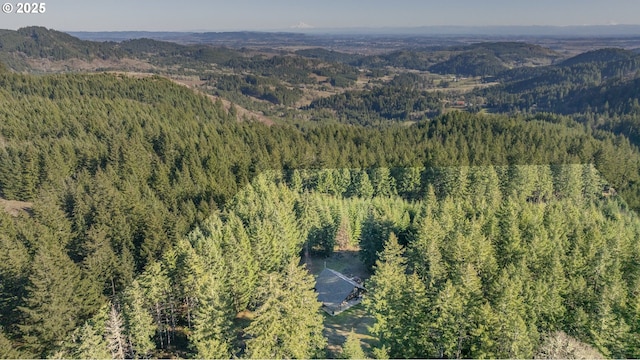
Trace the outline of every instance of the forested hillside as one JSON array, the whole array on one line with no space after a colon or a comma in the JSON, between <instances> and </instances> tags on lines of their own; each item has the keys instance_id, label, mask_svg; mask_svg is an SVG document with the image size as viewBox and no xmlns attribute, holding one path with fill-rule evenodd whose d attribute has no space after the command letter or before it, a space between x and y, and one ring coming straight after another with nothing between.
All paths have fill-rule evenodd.
<instances>
[{"instance_id":1,"label":"forested hillside","mask_svg":"<svg viewBox=\"0 0 640 360\"><path fill-rule=\"evenodd\" d=\"M532 68L523 67L501 73L498 77L503 84L481 91L490 105L504 111L511 109L547 111L566 114L593 111L597 113L610 111L609 106L620 111L622 106L626 106L628 98L635 99L636 95L632 93L622 97L615 93L609 94L609 88L613 93L619 86L630 86L640 70L640 58L631 52L620 49L605 49L585 53L569 59L555 66ZM598 101L592 102L594 92L598 92L605 101ZM605 106L607 100L614 102Z\"/></svg>"},{"instance_id":2,"label":"forested hillside","mask_svg":"<svg viewBox=\"0 0 640 360\"><path fill-rule=\"evenodd\" d=\"M529 66L538 65L548 65L561 58L560 54L549 49L540 46L517 42L481 42L475 44L445 47L441 46L424 49L394 51L387 54L366 56L357 54L349 54L326 50L321 48L300 50L295 53L307 57L321 59L327 61L345 63L356 66L382 68L387 66L415 70L427 70L438 73L447 74L455 74L467 76L484 76L495 75L504 70L525 65Z\"/></svg>"},{"instance_id":3,"label":"forested hillside","mask_svg":"<svg viewBox=\"0 0 640 360\"><path fill-rule=\"evenodd\" d=\"M161 78L136 79L117 75L55 75L39 77L6 73L0 76L1 194L5 199L33 201L31 213L14 218L2 213L2 304L3 337L25 356L46 357L57 355L85 357L101 356L105 352L87 353L108 343L117 335L127 338L126 356L168 351L188 351L205 357L204 348L257 357L322 356L323 342L318 336L318 321L308 309L299 315L310 324L305 350L261 343L269 324L261 322L259 314L275 311L291 298L287 290L303 296L313 286L296 263L305 239L313 239L312 249L331 253L332 229L312 230L316 219L302 226L297 203L305 200L287 190L275 200L278 190L263 190L263 206L283 205L282 209L262 212L247 195L246 183L261 171L282 169L293 189L357 198L399 196L409 202L421 201L431 183L440 198L465 189L450 181L466 181L456 174L426 171L436 165L478 165L594 163L612 186L632 202L637 191L638 154L625 140L601 133L599 140L566 119L552 117L533 119L454 113L410 127L393 127L382 130L342 125L313 126L299 129L284 125L268 127L259 123L238 123L219 104ZM545 192L521 192L529 177L516 173L502 185L519 192L519 199L538 204L564 197L562 190ZM220 267L230 250L216 250L214 244L247 256L249 248L256 264L251 268ZM238 330L234 315L247 307L256 316L246 329L247 341L236 342L228 335ZM367 221L361 209L351 225L363 231L350 237L367 251ZM373 168L369 171L321 172L309 178L292 169ZM246 229L220 237L221 243L205 240L225 233L224 226ZM218 230L210 215L222 211L225 225ZM183 271L204 272L214 280L188 285L206 275L189 275ZM302 288L262 288L282 283L284 278ZM598 198L605 184L596 182L589 193ZM423 216L416 202L410 222ZM206 292L199 295L180 294L181 289ZM286 352L262 353L270 345ZM235 276L250 282L243 290ZM335 223L331 214L320 226ZM386 235L374 236L379 247ZM373 167L390 166L388 174ZM632 326L628 312L619 314ZM236 283L232 292L219 290ZM200 260L189 260L188 256L205 256ZM198 345L212 340L217 346ZM614 348L612 354L628 354ZM384 208L391 204L377 199Z\"/></svg>"},{"instance_id":4,"label":"forested hillside","mask_svg":"<svg viewBox=\"0 0 640 360\"><path fill-rule=\"evenodd\" d=\"M391 120L400 121L414 119L424 119L427 115L431 116L437 113L441 108L440 100L438 95L408 87L392 85L369 91L348 91L344 93L326 98L322 98L314 101L309 105L309 109L330 109L335 111L338 118L341 122L365 125L383 125Z\"/></svg>"},{"instance_id":5,"label":"forested hillside","mask_svg":"<svg viewBox=\"0 0 640 360\"><path fill-rule=\"evenodd\" d=\"M114 43L103 43L80 40L65 33L40 27L29 27L27 28L22 28L16 31L4 30L0 30L0 47L3 53L14 53L18 52L30 57L49 57L55 59L86 58L95 57L106 57L118 55L112 50Z\"/></svg>"},{"instance_id":6,"label":"forested hillside","mask_svg":"<svg viewBox=\"0 0 640 360\"><path fill-rule=\"evenodd\" d=\"M524 43L510 42L500 42L494 43L488 42L459 47L452 47L447 50L455 51L453 56L446 60L433 65L429 67L429 71L444 74L455 74L465 76L493 76L511 68L528 67L536 65L548 65L560 57L558 54L551 50L538 46Z\"/></svg>"},{"instance_id":7,"label":"forested hillside","mask_svg":"<svg viewBox=\"0 0 640 360\"><path fill-rule=\"evenodd\" d=\"M592 51L561 61L557 52L524 43L484 43L430 49L405 49L375 55L347 54L312 47L294 52L174 44L145 39L99 43L86 42L42 27L0 32L0 79L0 204L0 242L0 358L231 358L319 358L362 354L373 357L463 358L530 358L551 353L555 341L570 341L591 357L640 357L640 242L640 158L637 113L638 55L618 49ZM340 352L327 334L309 267L310 258L324 259L346 249L358 251L367 276L364 309L373 319L366 344L351 335ZM135 66L152 72L78 73L73 60L100 66ZM60 62L72 73L36 75L18 71L50 72L36 66ZM251 120L251 112L275 119L267 124ZM479 75L457 83L459 74Z\"/></svg>"}]
</instances>

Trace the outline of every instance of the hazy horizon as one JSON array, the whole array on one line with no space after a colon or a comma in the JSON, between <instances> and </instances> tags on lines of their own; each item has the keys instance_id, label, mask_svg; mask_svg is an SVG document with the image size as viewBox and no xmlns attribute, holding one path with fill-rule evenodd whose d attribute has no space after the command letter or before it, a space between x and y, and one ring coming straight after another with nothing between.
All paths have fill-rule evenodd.
<instances>
[{"instance_id":1,"label":"hazy horizon","mask_svg":"<svg viewBox=\"0 0 640 360\"><path fill-rule=\"evenodd\" d=\"M265 31L366 28L374 29L389 28L443 27L548 26L640 25L640 1L628 0L611 0L606 2L593 0L553 0L525 1L490 0L483 1L471 0L442 1L424 0L399 0L395 1L371 0L328 0L323 2L304 0L252 0L218 1L192 0L179 2L164 0L117 1L105 2L83 2L76 0L60 0L46 3L45 14L32 14L0 13L0 27L14 30L21 27L36 25L68 32L128 31Z\"/></svg>"}]
</instances>

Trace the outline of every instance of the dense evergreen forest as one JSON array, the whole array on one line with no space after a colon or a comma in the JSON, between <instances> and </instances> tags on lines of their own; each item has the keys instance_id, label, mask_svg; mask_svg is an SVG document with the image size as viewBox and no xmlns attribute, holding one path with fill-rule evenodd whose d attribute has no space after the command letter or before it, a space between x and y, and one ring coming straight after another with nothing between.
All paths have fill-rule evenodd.
<instances>
[{"instance_id":1,"label":"dense evergreen forest","mask_svg":"<svg viewBox=\"0 0 640 360\"><path fill-rule=\"evenodd\" d=\"M39 27L0 33L1 59L12 60L0 66L0 202L24 201L24 211L0 211L0 358L138 358L159 357L226 358L404 357L435 358L528 358L553 355L553 342L570 341L591 357L640 357L640 219L640 162L635 94L637 54L607 48L548 65L560 55L541 47L510 43L492 43L442 49L364 56L312 49L298 51L299 57L140 40L112 43L87 43ZM374 320L366 346L355 336L348 336L340 354L330 352L312 276L305 265L310 257L327 257L343 249L357 249L371 277L364 282L368 291L362 306ZM169 75L137 76L102 72L40 75L16 73L17 63L30 56L58 59L133 56L159 66L185 66L176 70L181 77L193 70L203 85L196 91L175 83ZM394 65L414 70L467 63L503 83L462 93L452 92L427 74L394 70ZM226 95L255 110L285 113L283 120L269 126L240 115ZM446 101L464 96L487 99L487 109L505 114L446 109ZM203 71L213 62L225 71ZM500 65L482 70L488 58ZM509 69L517 63L540 65ZM308 99L311 89L324 95Z\"/></svg>"},{"instance_id":2,"label":"dense evergreen forest","mask_svg":"<svg viewBox=\"0 0 640 360\"><path fill-rule=\"evenodd\" d=\"M326 98L322 98L314 101L309 105L309 109L330 109L336 111L337 117L344 123L357 123L363 125L380 125L391 120L408 120L413 118L422 119L429 115L434 115L442 108L438 96L427 92L405 87L389 86L368 91L348 91L344 93Z\"/></svg>"}]
</instances>

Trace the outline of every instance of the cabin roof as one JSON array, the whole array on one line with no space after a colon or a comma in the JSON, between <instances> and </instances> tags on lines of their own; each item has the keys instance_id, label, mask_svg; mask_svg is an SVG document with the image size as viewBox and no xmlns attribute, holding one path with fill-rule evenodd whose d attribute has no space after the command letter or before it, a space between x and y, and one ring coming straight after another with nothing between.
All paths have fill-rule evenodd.
<instances>
[{"instance_id":1,"label":"cabin roof","mask_svg":"<svg viewBox=\"0 0 640 360\"><path fill-rule=\"evenodd\" d=\"M365 289L363 286L350 279L344 275L332 269L325 268L318 276L316 280L316 290L318 293L318 299L326 306L334 308L338 308L343 301L353 292L354 288Z\"/></svg>"}]
</instances>

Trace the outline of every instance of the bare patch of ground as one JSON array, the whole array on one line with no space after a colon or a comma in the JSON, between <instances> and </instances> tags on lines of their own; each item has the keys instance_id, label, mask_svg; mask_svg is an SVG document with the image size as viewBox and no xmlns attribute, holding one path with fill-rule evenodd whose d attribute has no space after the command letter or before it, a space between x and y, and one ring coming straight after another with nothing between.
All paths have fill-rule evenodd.
<instances>
[{"instance_id":1,"label":"bare patch of ground","mask_svg":"<svg viewBox=\"0 0 640 360\"><path fill-rule=\"evenodd\" d=\"M34 204L30 202L25 202L13 200L7 200L0 198L0 208L4 209L4 211L15 217L19 216L21 214L29 214Z\"/></svg>"},{"instance_id":2,"label":"bare patch of ground","mask_svg":"<svg viewBox=\"0 0 640 360\"><path fill-rule=\"evenodd\" d=\"M329 97L339 92L332 92L324 90L319 90L308 88L304 90L304 95L299 101L294 104L294 107L299 108L307 106L311 104L316 99Z\"/></svg>"},{"instance_id":3,"label":"bare patch of ground","mask_svg":"<svg viewBox=\"0 0 640 360\"><path fill-rule=\"evenodd\" d=\"M312 73L308 76L314 79L319 83L327 82L330 79L326 76L321 76L314 73Z\"/></svg>"},{"instance_id":4,"label":"bare patch of ground","mask_svg":"<svg viewBox=\"0 0 640 360\"><path fill-rule=\"evenodd\" d=\"M205 81L201 80L199 77L193 76L172 76L168 78L174 82L181 85L184 85L192 89L198 86L205 84Z\"/></svg>"},{"instance_id":5,"label":"bare patch of ground","mask_svg":"<svg viewBox=\"0 0 640 360\"><path fill-rule=\"evenodd\" d=\"M146 72L130 71L107 71L108 74L112 74L124 76L137 79L147 78L157 74L155 74Z\"/></svg>"},{"instance_id":6,"label":"bare patch of ground","mask_svg":"<svg viewBox=\"0 0 640 360\"><path fill-rule=\"evenodd\" d=\"M255 313L248 310L244 310L238 313L237 313L235 318L238 319L245 320L249 321L254 319L255 315Z\"/></svg>"},{"instance_id":7,"label":"bare patch of ground","mask_svg":"<svg viewBox=\"0 0 640 360\"><path fill-rule=\"evenodd\" d=\"M356 86L360 88L361 88L369 84L371 79L365 76L361 75L357 78L356 82Z\"/></svg>"}]
</instances>

